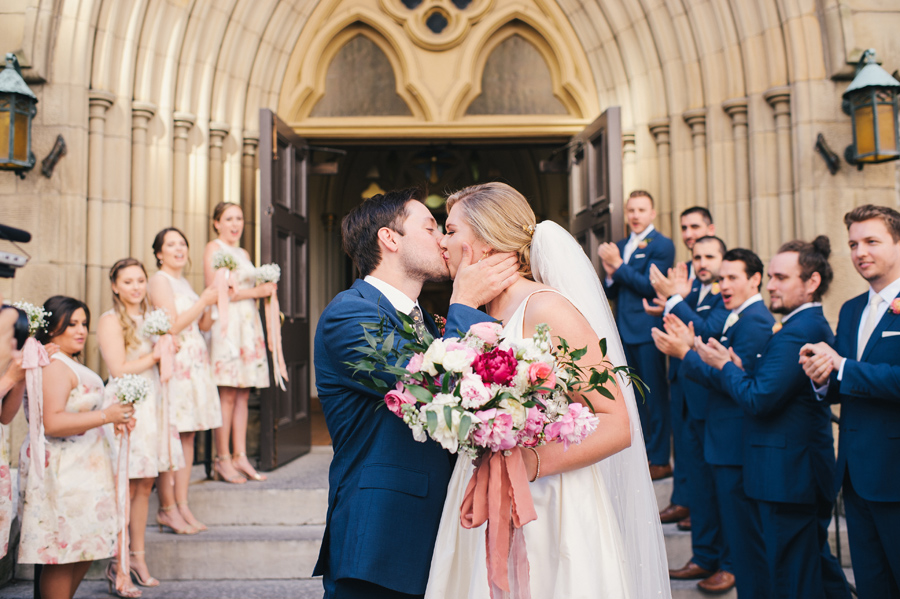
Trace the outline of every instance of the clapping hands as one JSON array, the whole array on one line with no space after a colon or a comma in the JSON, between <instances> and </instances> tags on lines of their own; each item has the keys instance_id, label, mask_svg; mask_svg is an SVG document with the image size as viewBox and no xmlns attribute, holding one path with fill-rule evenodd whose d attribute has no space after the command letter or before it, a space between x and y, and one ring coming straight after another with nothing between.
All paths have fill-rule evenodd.
<instances>
[{"instance_id":1,"label":"clapping hands","mask_svg":"<svg viewBox=\"0 0 900 599\"><path fill-rule=\"evenodd\" d=\"M655 327L650 331L657 348L663 353L672 357L683 359L694 344L695 338L693 323L686 325L676 315L670 314L664 317L663 321L665 332Z\"/></svg>"},{"instance_id":2,"label":"clapping hands","mask_svg":"<svg viewBox=\"0 0 900 599\"><path fill-rule=\"evenodd\" d=\"M691 287L686 264L682 263L678 263L674 268L669 268L665 276L655 264L651 264L649 272L650 283L660 296L668 298L674 295L680 295L684 297L690 293Z\"/></svg>"},{"instance_id":3,"label":"clapping hands","mask_svg":"<svg viewBox=\"0 0 900 599\"><path fill-rule=\"evenodd\" d=\"M602 262L603 267L610 278L623 263L623 261L618 246L612 243L602 243L598 248L598 255Z\"/></svg>"},{"instance_id":4,"label":"clapping hands","mask_svg":"<svg viewBox=\"0 0 900 599\"><path fill-rule=\"evenodd\" d=\"M729 362L733 362L738 368L743 369L742 362L739 356L734 352L733 348L727 348L714 338L710 338L707 343L703 343L701 338L697 337L693 348L707 365L720 370Z\"/></svg>"},{"instance_id":5,"label":"clapping hands","mask_svg":"<svg viewBox=\"0 0 900 599\"><path fill-rule=\"evenodd\" d=\"M807 344L802 347L800 351L799 363L802 365L805 373L818 388L827 382L832 372L840 368L840 364L843 359L833 348L826 343L821 342L813 344Z\"/></svg>"}]
</instances>

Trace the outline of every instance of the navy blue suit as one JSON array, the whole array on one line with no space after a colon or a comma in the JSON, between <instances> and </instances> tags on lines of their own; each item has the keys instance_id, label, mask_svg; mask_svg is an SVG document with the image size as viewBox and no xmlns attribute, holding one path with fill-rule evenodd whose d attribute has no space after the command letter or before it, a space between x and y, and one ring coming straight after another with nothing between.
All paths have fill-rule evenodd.
<instances>
[{"instance_id":1,"label":"navy blue suit","mask_svg":"<svg viewBox=\"0 0 900 599\"><path fill-rule=\"evenodd\" d=\"M399 329L402 325L393 306L375 287L358 279L350 289L337 295L326 308L319 321L315 337L314 356L317 389L329 432L333 440L334 455L329 471L329 500L324 537L314 575L324 575L326 598L335 597L335 584L344 579L364 581L401 593L420 595L424 593L447 487L453 466L453 456L434 441L416 442L406 424L382 405L383 397L353 379L345 361L358 361L362 356L351 348L361 345L362 322L377 322L383 317ZM476 322L491 320L486 314L454 303L449 309L446 331L466 330ZM426 325L433 334L438 334L432 319L425 313Z\"/></svg>"},{"instance_id":2,"label":"navy blue suit","mask_svg":"<svg viewBox=\"0 0 900 599\"><path fill-rule=\"evenodd\" d=\"M868 294L862 294L844 304L840 312L835 347L839 355L847 358L841 380L833 373L829 384L828 401L842 403L836 485L842 481L854 573L860 599L900 598L900 317L889 308L873 330L860 361L856 360L858 335L863 311L868 301Z\"/></svg>"},{"instance_id":3,"label":"navy blue suit","mask_svg":"<svg viewBox=\"0 0 900 599\"><path fill-rule=\"evenodd\" d=\"M712 466L716 497L726 549L730 554L739 597L743 599L768 599L771 585L767 572L767 565L759 515L754 502L748 498L744 490L743 461L744 411L724 387L721 372L705 364L696 352L689 350L679 370L683 375L706 386L710 391L708 398L704 445L705 461ZM746 372L753 375L759 355L772 334L774 319L761 300L744 308L735 324L723 332L720 341L724 346L732 348L741 359Z\"/></svg>"},{"instance_id":4,"label":"navy blue suit","mask_svg":"<svg viewBox=\"0 0 900 599\"><path fill-rule=\"evenodd\" d=\"M730 556L723 543L712 469L703 456L708 388L678 374L681 359L670 358L669 370L675 461L675 483L683 475L679 495L673 490L672 503L689 506L691 510L692 561L699 566L710 571L721 569L731 572ZM699 302L701 282L694 280L690 294L670 310L685 323L693 323L695 332L705 340L712 336L719 338L729 311L724 307L720 295L711 291ZM682 504L680 498L687 496L686 503Z\"/></svg>"},{"instance_id":5,"label":"navy blue suit","mask_svg":"<svg viewBox=\"0 0 900 599\"><path fill-rule=\"evenodd\" d=\"M771 597L789 599L849 598L849 591L840 566L831 554L827 539L827 529L834 501L834 445L828 405L816 399L808 379L798 361L800 349L806 343L833 343L834 337L820 306L812 306L792 315L766 345L751 375L728 361L721 372L722 387L745 410L743 456L744 490L748 497L757 501L772 584Z\"/></svg>"},{"instance_id":6,"label":"navy blue suit","mask_svg":"<svg viewBox=\"0 0 900 599\"><path fill-rule=\"evenodd\" d=\"M649 280L649 269L653 263L664 273L673 266L675 252L674 243L655 229L643 240L644 247L637 247L627 262L622 264L612 276L613 283L605 288L610 299L616 299L616 321L623 343L627 363L650 388L645 401L638 401L638 408L650 463L658 465L668 464L670 456L670 416L665 355L657 350L651 336L651 328L662 328L661 318L651 316L644 311L642 299L650 301L657 296ZM616 242L623 259L627 238Z\"/></svg>"}]
</instances>

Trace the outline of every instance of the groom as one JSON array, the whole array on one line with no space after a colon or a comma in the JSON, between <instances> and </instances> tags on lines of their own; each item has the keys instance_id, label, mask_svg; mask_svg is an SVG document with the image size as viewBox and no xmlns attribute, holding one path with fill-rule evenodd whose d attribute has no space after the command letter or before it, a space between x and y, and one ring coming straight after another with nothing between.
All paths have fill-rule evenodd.
<instances>
[{"instance_id":1,"label":"groom","mask_svg":"<svg viewBox=\"0 0 900 599\"><path fill-rule=\"evenodd\" d=\"M320 318L315 336L314 357L317 390L335 452L329 471L329 500L324 537L314 575L322 575L326 599L410 598L423 596L454 457L433 441L416 442L406 424L382 405L383 397L353 379L347 364L363 357L353 349L363 343L361 323L372 323L384 318L398 328L403 327L395 312L405 312L436 337L439 333L431 317L421 311L417 299L425 281L446 281L450 275L439 246L442 232L416 189L377 194L353 209L342 221L343 246L363 277L333 299ZM471 265L470 249L454 281L446 328L450 334L491 318L476 309L516 280L518 266L516 258L498 254ZM381 375L392 384L394 377Z\"/></svg>"}]
</instances>

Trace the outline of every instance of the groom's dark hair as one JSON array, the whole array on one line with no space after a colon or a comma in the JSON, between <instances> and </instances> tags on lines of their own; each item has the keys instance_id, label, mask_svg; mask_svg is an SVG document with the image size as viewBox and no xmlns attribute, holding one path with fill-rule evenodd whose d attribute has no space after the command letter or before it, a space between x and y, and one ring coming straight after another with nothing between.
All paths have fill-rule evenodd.
<instances>
[{"instance_id":1,"label":"groom's dark hair","mask_svg":"<svg viewBox=\"0 0 900 599\"><path fill-rule=\"evenodd\" d=\"M723 261L734 262L739 261L744 264L745 273L748 279L758 273L762 276L763 270L763 264L760 258L751 250L744 248L735 248L726 252L723 257ZM757 289L761 289L761 281Z\"/></svg>"},{"instance_id":2,"label":"groom's dark hair","mask_svg":"<svg viewBox=\"0 0 900 599\"><path fill-rule=\"evenodd\" d=\"M419 187L396 191L392 191L370 197L352 209L344 218L341 224L343 249L353 261L359 272L361 277L367 276L379 266L382 257L378 239L378 231L383 228L388 228L404 236L403 223L407 216L407 204L411 201L423 201L424 193Z\"/></svg>"}]
</instances>

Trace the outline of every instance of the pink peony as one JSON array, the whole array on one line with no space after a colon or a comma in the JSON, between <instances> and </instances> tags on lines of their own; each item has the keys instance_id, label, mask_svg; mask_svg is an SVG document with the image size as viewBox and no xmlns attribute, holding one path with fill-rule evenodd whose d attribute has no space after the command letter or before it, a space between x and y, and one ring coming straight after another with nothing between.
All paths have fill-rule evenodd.
<instances>
[{"instance_id":1,"label":"pink peony","mask_svg":"<svg viewBox=\"0 0 900 599\"><path fill-rule=\"evenodd\" d=\"M512 349L502 350L495 348L494 350L480 355L473 361L472 366L474 372L480 376L484 382L486 386L495 383L502 385L509 385L516 373L518 363Z\"/></svg>"},{"instance_id":2,"label":"pink peony","mask_svg":"<svg viewBox=\"0 0 900 599\"><path fill-rule=\"evenodd\" d=\"M551 365L544 362L536 362L529 365L528 374L531 384L536 384L540 383L540 386L552 389L556 383L556 376ZM541 391L541 393L547 393L550 391Z\"/></svg>"},{"instance_id":3,"label":"pink peony","mask_svg":"<svg viewBox=\"0 0 900 599\"><path fill-rule=\"evenodd\" d=\"M488 345L494 345L498 342L502 329L501 323L491 322L482 322L472 325L469 329L469 333L477 337Z\"/></svg>"},{"instance_id":4,"label":"pink peony","mask_svg":"<svg viewBox=\"0 0 900 599\"><path fill-rule=\"evenodd\" d=\"M478 425L473 435L474 442L478 445L496 451L511 449L516 446L516 433L513 429L513 420L509 414L493 409L476 412L475 416L482 420L482 424Z\"/></svg>"},{"instance_id":5,"label":"pink peony","mask_svg":"<svg viewBox=\"0 0 900 599\"><path fill-rule=\"evenodd\" d=\"M563 415L556 421L546 427L546 436L548 440L556 440L563 443L564 449L568 449L569 444L578 444L597 428L598 418L583 405L579 403L574 403L569 405L567 413Z\"/></svg>"},{"instance_id":6,"label":"pink peony","mask_svg":"<svg viewBox=\"0 0 900 599\"><path fill-rule=\"evenodd\" d=\"M424 354L420 353L415 353L412 357L406 367L409 372L414 374L420 372L424 359Z\"/></svg>"},{"instance_id":7,"label":"pink peony","mask_svg":"<svg viewBox=\"0 0 900 599\"><path fill-rule=\"evenodd\" d=\"M416 398L406 390L403 384L398 382L395 389L388 392L385 396L385 402L389 410L397 416L402 416L401 404L416 404Z\"/></svg>"},{"instance_id":8,"label":"pink peony","mask_svg":"<svg viewBox=\"0 0 900 599\"><path fill-rule=\"evenodd\" d=\"M544 413L538 407L534 406L527 410L526 420L522 428L518 434L518 439L521 444L527 447L535 447L538 443L540 434L543 430L545 421Z\"/></svg>"},{"instance_id":9,"label":"pink peony","mask_svg":"<svg viewBox=\"0 0 900 599\"><path fill-rule=\"evenodd\" d=\"M463 376L460 382L460 394L462 407L468 409L476 409L481 407L491 398L491 394L480 377L470 373Z\"/></svg>"}]
</instances>

